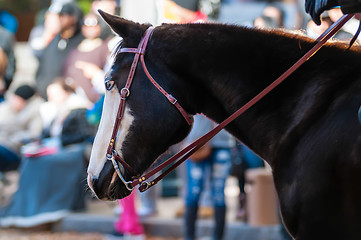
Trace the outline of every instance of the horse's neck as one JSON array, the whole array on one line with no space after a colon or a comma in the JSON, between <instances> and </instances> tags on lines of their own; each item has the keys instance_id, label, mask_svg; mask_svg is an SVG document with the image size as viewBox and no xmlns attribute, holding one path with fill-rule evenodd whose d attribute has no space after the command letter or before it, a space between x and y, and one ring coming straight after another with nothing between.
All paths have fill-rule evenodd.
<instances>
[{"instance_id":1,"label":"horse's neck","mask_svg":"<svg viewBox=\"0 0 361 240\"><path fill-rule=\"evenodd\" d=\"M245 30L241 30L236 37L225 33L206 36L194 39L189 46L183 60L181 53L177 53L177 61L183 65L177 64L174 68L179 72L187 77L186 81L195 88L192 101L189 105L193 105L197 112L202 112L209 117L219 122L223 120L251 99L279 76L310 48L311 42L301 41L286 37L281 41L277 40L280 36ZM323 92L326 92L325 87L321 88L319 81L310 81L308 74L301 73L289 79L228 126L227 130L248 145L265 159L272 159L279 150L280 146L291 137L296 138L303 128L307 127L314 113L322 104L327 105L324 101ZM316 94L320 99L315 98Z\"/></svg>"},{"instance_id":2,"label":"horse's neck","mask_svg":"<svg viewBox=\"0 0 361 240\"><path fill-rule=\"evenodd\" d=\"M202 86L197 92L203 92L195 98L194 102L202 104L200 111L218 122L220 122L230 115L251 99L286 70L287 65L294 62L295 56L285 56L287 46L274 46L270 43L266 44L267 34L250 31L245 30L243 38L234 39L226 40L227 36L221 36L219 42L223 42L222 45L205 47L202 54L201 49L194 51L190 51L189 54L194 56L194 65L198 66L195 72L195 81L201 82ZM274 139L281 139L288 128L288 123L284 121L280 116L275 118L270 116L277 113L271 109L278 109L280 103L277 98L273 101L275 105L268 102L275 95L271 93L271 98L266 99L261 103L249 110L242 116L235 120L227 129L238 138L260 154L263 158L269 158L270 153L275 151L276 145L279 141ZM274 47L279 48L279 50L272 48Z\"/></svg>"}]
</instances>

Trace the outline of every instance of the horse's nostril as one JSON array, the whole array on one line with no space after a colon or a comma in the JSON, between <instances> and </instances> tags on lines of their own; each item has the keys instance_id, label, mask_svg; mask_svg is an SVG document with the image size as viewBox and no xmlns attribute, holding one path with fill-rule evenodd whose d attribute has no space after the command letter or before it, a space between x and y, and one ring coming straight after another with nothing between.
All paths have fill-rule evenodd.
<instances>
[{"instance_id":1,"label":"horse's nostril","mask_svg":"<svg viewBox=\"0 0 361 240\"><path fill-rule=\"evenodd\" d=\"M87 182L90 189L94 192L96 192L96 189L95 189L97 182L97 177L93 176L92 174L88 173Z\"/></svg>"},{"instance_id":2,"label":"horse's nostril","mask_svg":"<svg viewBox=\"0 0 361 240\"><path fill-rule=\"evenodd\" d=\"M103 189L99 181L98 177L92 176L90 176L88 180L89 180L90 186L90 187L96 196L100 199L104 198L104 197L106 194L106 188Z\"/></svg>"},{"instance_id":3,"label":"horse's nostril","mask_svg":"<svg viewBox=\"0 0 361 240\"><path fill-rule=\"evenodd\" d=\"M120 182L120 180L114 181L113 178L115 174L113 166L111 162L112 161L107 161L98 175L95 175L88 173L88 179L87 179L90 187L94 193L97 197L98 198L102 200L113 200L116 198L120 198L125 196L129 194L127 190L124 194L125 189L123 184L119 184L116 182Z\"/></svg>"},{"instance_id":4,"label":"horse's nostril","mask_svg":"<svg viewBox=\"0 0 361 240\"><path fill-rule=\"evenodd\" d=\"M97 184L96 183L98 179L97 177L93 176L90 177L91 182L90 180L91 187L94 191L96 189L94 189Z\"/></svg>"}]
</instances>

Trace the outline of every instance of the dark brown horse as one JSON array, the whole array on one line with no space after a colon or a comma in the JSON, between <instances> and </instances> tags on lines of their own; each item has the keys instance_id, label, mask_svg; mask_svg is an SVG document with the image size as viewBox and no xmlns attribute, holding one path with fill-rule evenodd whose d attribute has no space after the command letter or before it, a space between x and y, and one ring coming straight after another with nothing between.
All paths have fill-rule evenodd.
<instances>
[{"instance_id":1,"label":"dark brown horse","mask_svg":"<svg viewBox=\"0 0 361 240\"><path fill-rule=\"evenodd\" d=\"M341 240L360 240L361 218L361 192L358 186L361 182L361 153L360 140L361 128L357 118L357 112L361 102L361 56L359 46L346 52L347 45L335 42L326 45L314 56L272 92L229 125L226 129L257 153L271 165L279 198L283 220L292 236L298 240ZM280 75L315 44L308 37L277 30L268 31L218 24L166 24L155 28L149 40L145 56L145 61L149 71L162 87L173 95L189 114L203 113L219 123L252 98ZM117 137L115 148L121 158L141 175L168 147L184 139L190 131L190 127L176 108L151 84L142 67L138 64ZM115 61L107 79L108 90L105 98L103 114L94 145L88 171L88 183L99 198L111 200L126 197L130 192L118 178L110 161L105 158L120 100L119 90L124 87L134 54L117 52ZM102 15L114 31L124 38L121 47L136 48L148 26L137 24L108 14ZM126 169L121 169L126 181L130 181L133 175ZM114 83L114 88L109 88L109 82Z\"/></svg>"}]
</instances>

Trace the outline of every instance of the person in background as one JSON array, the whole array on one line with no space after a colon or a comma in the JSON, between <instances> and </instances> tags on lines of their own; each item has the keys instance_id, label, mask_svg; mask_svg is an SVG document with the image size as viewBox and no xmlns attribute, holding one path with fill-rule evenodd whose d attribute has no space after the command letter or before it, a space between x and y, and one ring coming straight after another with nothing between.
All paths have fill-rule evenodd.
<instances>
[{"instance_id":1,"label":"person in background","mask_svg":"<svg viewBox=\"0 0 361 240\"><path fill-rule=\"evenodd\" d=\"M28 85L20 85L9 98L0 104L0 171L4 172L17 169L21 161L20 154L20 148L28 141L39 136L43 128L42 120L39 109L43 101L35 92L34 88Z\"/></svg>"},{"instance_id":2,"label":"person in background","mask_svg":"<svg viewBox=\"0 0 361 240\"><path fill-rule=\"evenodd\" d=\"M18 187L9 204L0 209L0 227L10 227L27 228L32 227L47 228L54 222L58 221L72 211L85 210L85 178L87 161L86 156L86 150L93 139L95 132L95 128L90 125L86 120L85 114L89 104L75 94L73 89L62 78L58 78L47 87L48 101L41 106L41 108L44 118L44 130L40 137L33 141L23 146L21 152L22 157L19 172L20 177Z\"/></svg>"},{"instance_id":3,"label":"person in background","mask_svg":"<svg viewBox=\"0 0 361 240\"><path fill-rule=\"evenodd\" d=\"M8 58L7 56L1 47L0 48L0 95L2 96L2 100L0 100L0 102L4 100L3 99L5 93L5 89L6 83L4 78L6 70L8 63Z\"/></svg>"},{"instance_id":4,"label":"person in background","mask_svg":"<svg viewBox=\"0 0 361 240\"><path fill-rule=\"evenodd\" d=\"M210 182L211 195L214 209L214 216L215 224L212 239L217 240L223 239L226 219L226 207L224 191L226 179L228 177L231 164L231 159L232 155L231 150L235 145L235 141L224 129L207 144L200 149L187 160L186 165L187 184L185 202L186 207L184 219L184 224L185 228L184 239L188 240L192 240L196 239L196 223L200 197L203 190L205 180ZM214 123L203 115L196 115L194 118L194 123L193 128L186 140L188 144L192 142L208 132L214 127ZM205 179L206 173L208 170L210 179Z\"/></svg>"},{"instance_id":5,"label":"person in background","mask_svg":"<svg viewBox=\"0 0 361 240\"><path fill-rule=\"evenodd\" d=\"M279 26L276 20L270 17L264 16L263 15L255 18L253 23L254 27L263 29L270 28L279 28Z\"/></svg>"},{"instance_id":6,"label":"person in background","mask_svg":"<svg viewBox=\"0 0 361 240\"><path fill-rule=\"evenodd\" d=\"M118 215L118 219L115 221L114 226L116 233L113 235L122 236L126 239L133 240L131 239L138 240L145 240L144 229L140 221L140 219L135 206L136 191L133 191L130 195L123 199L118 200L119 204L123 207L122 213Z\"/></svg>"},{"instance_id":7,"label":"person in background","mask_svg":"<svg viewBox=\"0 0 361 240\"><path fill-rule=\"evenodd\" d=\"M211 20L216 20L218 17L220 8L221 0L165 0L166 18L173 19L177 22L193 22Z\"/></svg>"},{"instance_id":8,"label":"person in background","mask_svg":"<svg viewBox=\"0 0 361 240\"><path fill-rule=\"evenodd\" d=\"M36 26L31 30L28 42L29 42L29 46L33 54L36 58L40 58L44 50L58 33L59 33L60 29L59 13L61 10L62 5L58 4L52 4L48 9L45 14L44 18L44 22Z\"/></svg>"},{"instance_id":9,"label":"person in background","mask_svg":"<svg viewBox=\"0 0 361 240\"><path fill-rule=\"evenodd\" d=\"M93 0L93 1L91 5L91 12L96 15L99 15L98 11L99 9L110 14L119 14L117 13L116 12L116 4L115 0ZM100 21L101 28L102 26L102 31L101 38L103 39L107 39L110 37L114 36L114 34L107 24L102 18Z\"/></svg>"},{"instance_id":10,"label":"person in background","mask_svg":"<svg viewBox=\"0 0 361 240\"><path fill-rule=\"evenodd\" d=\"M202 22L206 21L208 18L208 16L198 8L199 1L197 0L188 1L184 2L182 1L178 1L164 0L164 16L167 22L183 23Z\"/></svg>"},{"instance_id":11,"label":"person in background","mask_svg":"<svg viewBox=\"0 0 361 240\"><path fill-rule=\"evenodd\" d=\"M253 26L257 28L272 28L280 28L284 27L284 14L282 9L278 7L271 5L265 7L262 12L262 15L255 18L253 22Z\"/></svg>"},{"instance_id":12,"label":"person in background","mask_svg":"<svg viewBox=\"0 0 361 240\"><path fill-rule=\"evenodd\" d=\"M18 29L18 21L15 16L8 11L4 9L0 10L0 26L1 26L8 30L13 35L15 35Z\"/></svg>"},{"instance_id":13,"label":"person in background","mask_svg":"<svg viewBox=\"0 0 361 240\"><path fill-rule=\"evenodd\" d=\"M44 122L44 128L43 137L59 137L62 130L63 122L68 115L71 110L79 108L89 108L93 105L89 102L76 94L74 88L66 82L65 78L57 77L47 88L47 95L48 101L43 104L40 109L41 114Z\"/></svg>"},{"instance_id":14,"label":"person in background","mask_svg":"<svg viewBox=\"0 0 361 240\"><path fill-rule=\"evenodd\" d=\"M284 18L285 14L283 10L281 8L274 5L269 5L264 8L262 12L262 16L268 17L273 19L275 20L278 27L280 28L284 27Z\"/></svg>"},{"instance_id":15,"label":"person in background","mask_svg":"<svg viewBox=\"0 0 361 240\"><path fill-rule=\"evenodd\" d=\"M64 62L70 51L78 46L79 44L84 38L81 32L82 17L82 13L80 9L75 2L70 2L63 5L59 13L60 28L60 32L58 33L44 50L42 55L40 56L38 69L36 75L36 80L38 91L43 98L46 99L46 90L48 86L56 77L61 76L64 70L63 67Z\"/></svg>"},{"instance_id":16,"label":"person in background","mask_svg":"<svg viewBox=\"0 0 361 240\"><path fill-rule=\"evenodd\" d=\"M76 48L71 51L65 61L64 66L65 71L64 76L71 85L75 88L78 93L92 102L96 102L103 92L98 92L93 83L92 82L93 78L89 76L88 70L84 71L85 68L90 64L95 65L96 69L103 69L107 61L110 52L108 48L108 42L109 38L105 40L101 39L102 30L99 17L93 13L89 13L84 18L81 30L84 37L85 37Z\"/></svg>"},{"instance_id":17,"label":"person in background","mask_svg":"<svg viewBox=\"0 0 361 240\"><path fill-rule=\"evenodd\" d=\"M12 82L14 74L15 74L16 66L16 62L14 52L14 38L12 34L7 30L1 26L0 27L0 47L5 54L7 59L6 62L6 67L3 73L2 74L2 79L0 83L0 102L4 100L4 96L9 87ZM4 65L4 61L3 59L3 63Z\"/></svg>"},{"instance_id":18,"label":"person in background","mask_svg":"<svg viewBox=\"0 0 361 240\"><path fill-rule=\"evenodd\" d=\"M237 178L240 192L239 199L239 208L237 214L237 218L241 220L246 221L247 220L246 211L246 200L245 185L246 181L245 176L245 172L249 169L260 168L265 166L263 160L253 152L249 148L243 144L239 142L237 142L235 150L236 150L236 153L232 163L230 175L231 175Z\"/></svg>"}]
</instances>

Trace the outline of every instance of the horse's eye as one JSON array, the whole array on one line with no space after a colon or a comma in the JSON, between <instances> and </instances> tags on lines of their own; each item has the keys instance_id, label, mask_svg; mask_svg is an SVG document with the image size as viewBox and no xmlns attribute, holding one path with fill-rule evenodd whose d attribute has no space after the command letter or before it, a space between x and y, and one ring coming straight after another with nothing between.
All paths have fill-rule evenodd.
<instances>
[{"instance_id":1,"label":"horse's eye","mask_svg":"<svg viewBox=\"0 0 361 240\"><path fill-rule=\"evenodd\" d=\"M114 81L110 80L106 80L105 82L105 86L106 90L110 91L113 87L114 85Z\"/></svg>"}]
</instances>

